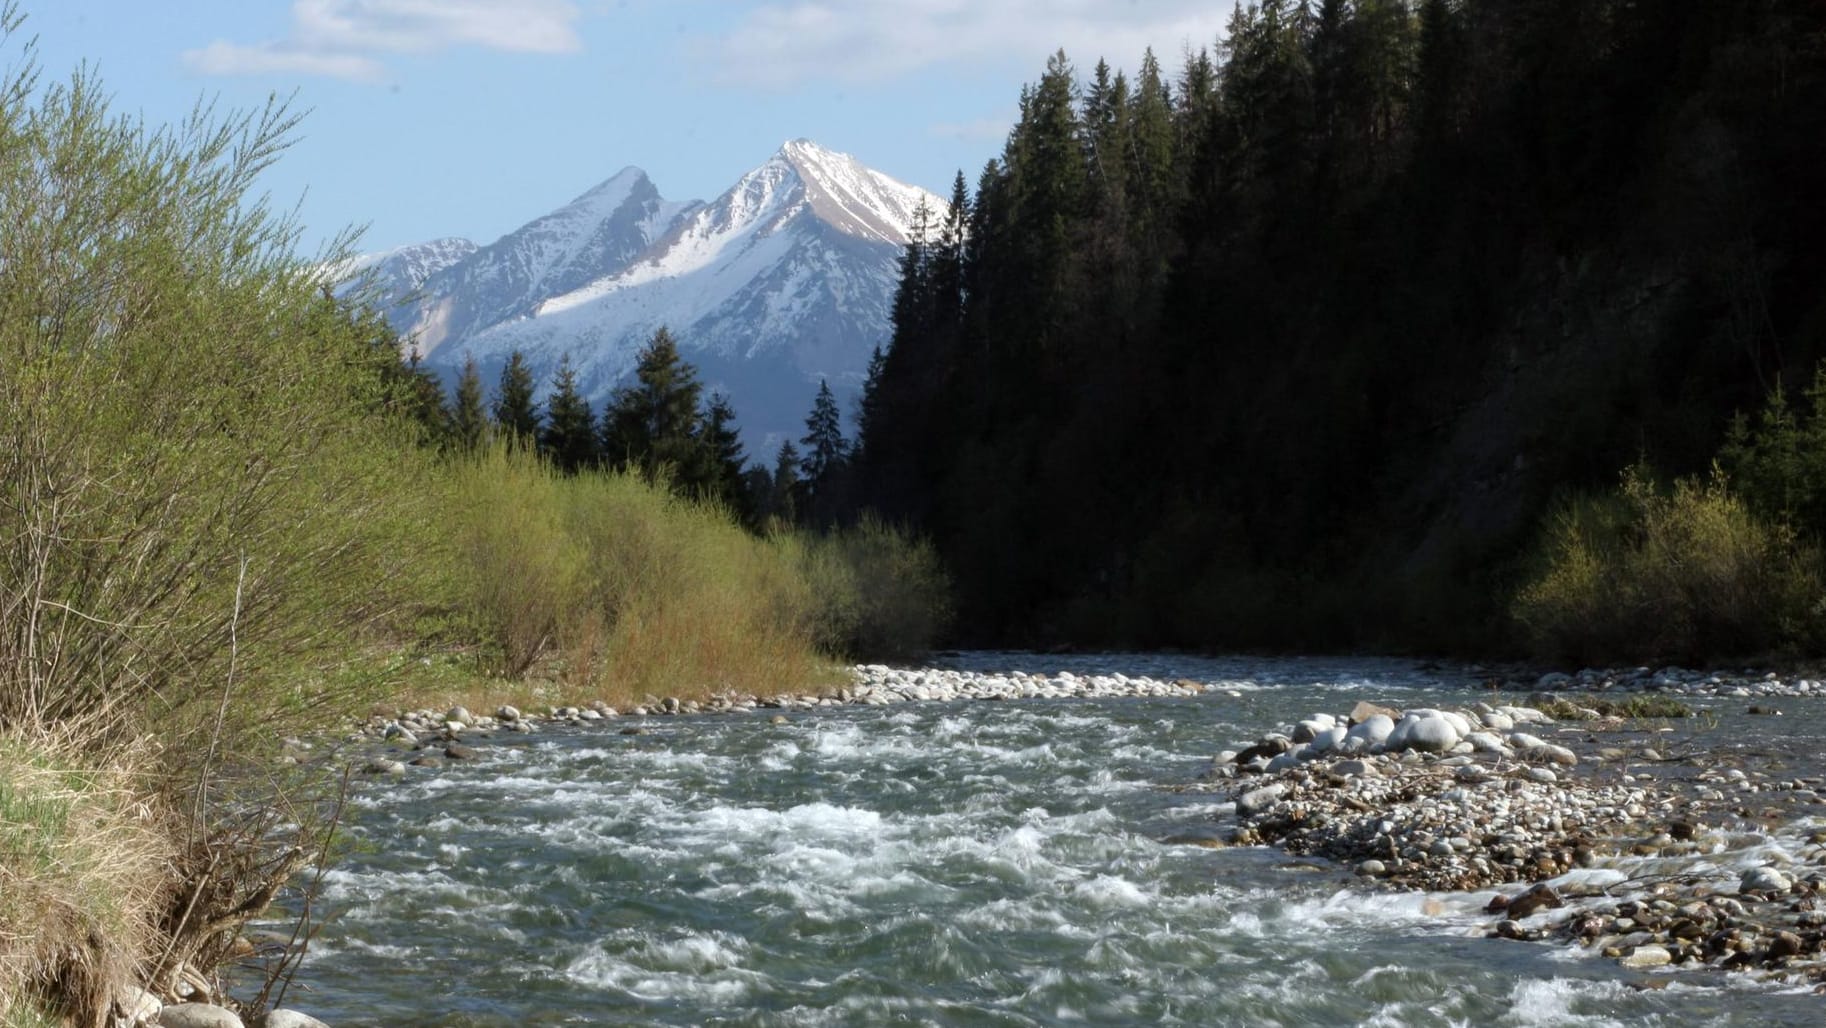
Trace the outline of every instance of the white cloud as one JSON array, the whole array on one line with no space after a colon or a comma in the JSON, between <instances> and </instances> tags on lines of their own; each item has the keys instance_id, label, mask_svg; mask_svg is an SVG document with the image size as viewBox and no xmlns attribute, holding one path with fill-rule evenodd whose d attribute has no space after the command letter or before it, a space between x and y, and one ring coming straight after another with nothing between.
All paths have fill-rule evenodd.
<instances>
[{"instance_id":1,"label":"white cloud","mask_svg":"<svg viewBox=\"0 0 1826 1028\"><path fill-rule=\"evenodd\" d=\"M184 52L183 59L191 69L206 75L228 76L279 73L330 77L360 82L378 82L384 79L385 68L379 61L359 55L289 50L275 44L244 46L217 40L203 48Z\"/></svg>"},{"instance_id":2,"label":"white cloud","mask_svg":"<svg viewBox=\"0 0 1826 1028\"><path fill-rule=\"evenodd\" d=\"M571 0L293 0L291 29L284 39L243 45L221 40L182 54L190 68L205 74L228 75L279 72L320 75L366 82L380 81L385 76L384 54L431 53L465 44L509 52L548 53L572 52L582 48L575 24L581 13Z\"/></svg>"},{"instance_id":3,"label":"white cloud","mask_svg":"<svg viewBox=\"0 0 1826 1028\"><path fill-rule=\"evenodd\" d=\"M928 133L934 137L952 139L968 142L999 142L1006 139L1016 120L1012 114L1008 116L981 118L965 122L940 122L928 126Z\"/></svg>"},{"instance_id":4,"label":"white cloud","mask_svg":"<svg viewBox=\"0 0 1826 1028\"><path fill-rule=\"evenodd\" d=\"M796 0L761 3L729 34L708 41L708 54L726 80L743 84L781 87L828 77L853 82L881 81L937 65L976 65L1018 60L1033 64L1036 76L1047 55L1060 48L1086 70L1101 56L1115 66L1133 68L1150 45L1166 66L1174 66L1183 45L1208 46L1217 39L1229 15L1227 6L1202 0Z\"/></svg>"}]
</instances>

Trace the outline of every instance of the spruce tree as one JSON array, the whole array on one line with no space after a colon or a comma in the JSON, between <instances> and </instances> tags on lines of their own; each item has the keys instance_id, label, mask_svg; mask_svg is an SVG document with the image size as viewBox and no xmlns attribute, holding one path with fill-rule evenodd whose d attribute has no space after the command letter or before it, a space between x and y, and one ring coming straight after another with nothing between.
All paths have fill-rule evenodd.
<instances>
[{"instance_id":1,"label":"spruce tree","mask_svg":"<svg viewBox=\"0 0 1826 1028\"><path fill-rule=\"evenodd\" d=\"M857 425L856 461L860 464L866 464L869 458L864 456L872 444L876 447L880 445L879 434L884 427L881 412L885 399L883 391L883 380L887 361L883 349L878 345L873 348L867 368L863 389L856 402L855 420Z\"/></svg>"},{"instance_id":2,"label":"spruce tree","mask_svg":"<svg viewBox=\"0 0 1826 1028\"><path fill-rule=\"evenodd\" d=\"M520 351L514 350L503 368L492 408L493 419L506 438L516 445L534 445L538 435L540 416L534 397L535 387L531 370Z\"/></svg>"},{"instance_id":3,"label":"spruce tree","mask_svg":"<svg viewBox=\"0 0 1826 1028\"><path fill-rule=\"evenodd\" d=\"M704 411L700 450L704 467L702 474L704 493L722 501L746 523L752 523L755 514L753 501L748 495L743 471L746 457L735 422L735 412L727 396L719 392L712 395Z\"/></svg>"},{"instance_id":4,"label":"spruce tree","mask_svg":"<svg viewBox=\"0 0 1826 1028\"><path fill-rule=\"evenodd\" d=\"M540 452L563 472L573 474L596 463L598 455L594 416L589 403L578 391L575 373L567 353L561 360L553 379L552 391L548 400L546 424L539 438Z\"/></svg>"},{"instance_id":5,"label":"spruce tree","mask_svg":"<svg viewBox=\"0 0 1826 1028\"><path fill-rule=\"evenodd\" d=\"M699 443L702 414L699 408L701 390L694 367L682 359L670 330L660 327L638 356L635 383L616 389L603 416L602 442L603 458L616 467L637 470L651 480L664 467L675 473L690 473Z\"/></svg>"},{"instance_id":6,"label":"spruce tree","mask_svg":"<svg viewBox=\"0 0 1826 1028\"><path fill-rule=\"evenodd\" d=\"M798 473L800 458L799 453L790 440L785 440L779 448L763 506L763 514L766 521L779 525L793 525L798 519L800 484Z\"/></svg>"},{"instance_id":7,"label":"spruce tree","mask_svg":"<svg viewBox=\"0 0 1826 1028\"><path fill-rule=\"evenodd\" d=\"M453 405L450 414L450 432L452 445L458 452L471 453L479 448L487 434L488 423L478 365L472 355L467 354L454 391Z\"/></svg>"},{"instance_id":8,"label":"spruce tree","mask_svg":"<svg viewBox=\"0 0 1826 1028\"><path fill-rule=\"evenodd\" d=\"M805 449L800 461L800 471L814 495L824 488L843 464L847 455L847 446L842 434L840 410L826 380L821 379L820 389L815 398L813 408L806 420L807 434L800 440Z\"/></svg>"}]
</instances>

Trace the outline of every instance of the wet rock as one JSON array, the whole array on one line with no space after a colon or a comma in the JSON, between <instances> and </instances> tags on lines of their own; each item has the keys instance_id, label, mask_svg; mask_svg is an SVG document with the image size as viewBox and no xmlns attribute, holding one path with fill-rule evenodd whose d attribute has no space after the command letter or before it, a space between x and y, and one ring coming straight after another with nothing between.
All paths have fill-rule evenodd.
<instances>
[{"instance_id":1,"label":"wet rock","mask_svg":"<svg viewBox=\"0 0 1826 1028\"><path fill-rule=\"evenodd\" d=\"M400 761L377 757L366 762L361 769L361 774L378 776L383 775L403 775L406 771L406 765Z\"/></svg>"},{"instance_id":2,"label":"wet rock","mask_svg":"<svg viewBox=\"0 0 1826 1028\"><path fill-rule=\"evenodd\" d=\"M522 714L517 708L511 705L502 705L497 709L495 716L497 720L510 724L520 721Z\"/></svg>"},{"instance_id":3,"label":"wet rock","mask_svg":"<svg viewBox=\"0 0 1826 1028\"><path fill-rule=\"evenodd\" d=\"M1522 920L1541 910L1562 908L1565 904L1562 896L1551 886L1544 883L1535 886L1509 900L1503 910L1510 919Z\"/></svg>"},{"instance_id":4,"label":"wet rock","mask_svg":"<svg viewBox=\"0 0 1826 1028\"><path fill-rule=\"evenodd\" d=\"M1644 969L1669 965L1672 961L1672 954L1664 945L1651 943L1633 947L1619 959L1623 967L1630 969Z\"/></svg>"},{"instance_id":5,"label":"wet rock","mask_svg":"<svg viewBox=\"0 0 1826 1028\"><path fill-rule=\"evenodd\" d=\"M1239 817L1250 817L1265 811L1281 798L1287 791L1287 786L1281 783L1274 783L1244 793L1236 799L1236 812Z\"/></svg>"},{"instance_id":6,"label":"wet rock","mask_svg":"<svg viewBox=\"0 0 1826 1028\"><path fill-rule=\"evenodd\" d=\"M1762 866L1746 870L1740 878L1739 893L1787 893L1793 886L1793 880L1780 870L1770 866Z\"/></svg>"},{"instance_id":7,"label":"wet rock","mask_svg":"<svg viewBox=\"0 0 1826 1028\"><path fill-rule=\"evenodd\" d=\"M448 759L455 761L467 761L479 759L479 755L477 751L468 746L453 742L445 747L444 756Z\"/></svg>"},{"instance_id":8,"label":"wet rock","mask_svg":"<svg viewBox=\"0 0 1826 1028\"><path fill-rule=\"evenodd\" d=\"M1353 707L1347 719L1353 726L1365 723L1374 717L1380 717L1387 718L1391 729L1399 713L1390 708L1365 701L1359 701Z\"/></svg>"}]
</instances>

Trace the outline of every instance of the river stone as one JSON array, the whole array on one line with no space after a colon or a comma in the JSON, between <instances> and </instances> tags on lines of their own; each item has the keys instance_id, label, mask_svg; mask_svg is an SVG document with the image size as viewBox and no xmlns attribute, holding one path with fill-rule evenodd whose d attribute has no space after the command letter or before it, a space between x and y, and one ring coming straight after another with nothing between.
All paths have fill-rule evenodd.
<instances>
[{"instance_id":1,"label":"river stone","mask_svg":"<svg viewBox=\"0 0 1826 1028\"><path fill-rule=\"evenodd\" d=\"M154 1023L162 1028L246 1028L238 1016L226 1008L204 1003L183 1003L162 1007Z\"/></svg>"},{"instance_id":2,"label":"river stone","mask_svg":"<svg viewBox=\"0 0 1826 1028\"><path fill-rule=\"evenodd\" d=\"M443 720L447 722L454 722L466 726L474 721L470 711L465 707L458 705L449 709L445 714Z\"/></svg>"},{"instance_id":3,"label":"river stone","mask_svg":"<svg viewBox=\"0 0 1826 1028\"><path fill-rule=\"evenodd\" d=\"M385 758L375 758L365 763L361 770L363 774L372 775L404 775L407 766L402 762Z\"/></svg>"},{"instance_id":4,"label":"river stone","mask_svg":"<svg viewBox=\"0 0 1826 1028\"><path fill-rule=\"evenodd\" d=\"M1357 873L1366 876L1380 876L1386 873L1386 866L1383 861L1371 858L1363 861L1357 865Z\"/></svg>"},{"instance_id":5,"label":"river stone","mask_svg":"<svg viewBox=\"0 0 1826 1028\"><path fill-rule=\"evenodd\" d=\"M1390 708L1365 701L1359 701L1352 709L1348 717L1350 724L1354 726L1364 723L1373 717L1379 716L1388 718L1391 725L1398 716L1398 712Z\"/></svg>"},{"instance_id":6,"label":"river stone","mask_svg":"<svg viewBox=\"0 0 1826 1028\"><path fill-rule=\"evenodd\" d=\"M1634 947L1630 952L1621 958L1622 967L1632 969L1644 969L1669 965L1672 960L1672 955L1666 947L1658 944L1647 944Z\"/></svg>"},{"instance_id":7,"label":"river stone","mask_svg":"<svg viewBox=\"0 0 1826 1028\"><path fill-rule=\"evenodd\" d=\"M1287 788L1285 784L1276 782L1244 793L1236 801L1236 812L1239 817L1249 817L1268 809L1285 794Z\"/></svg>"},{"instance_id":8,"label":"river stone","mask_svg":"<svg viewBox=\"0 0 1826 1028\"><path fill-rule=\"evenodd\" d=\"M478 753L473 749L459 743L451 742L444 750L445 757L452 760L464 761L478 759Z\"/></svg>"},{"instance_id":9,"label":"river stone","mask_svg":"<svg viewBox=\"0 0 1826 1028\"><path fill-rule=\"evenodd\" d=\"M1552 886L1542 883L1536 885L1508 901L1504 908L1507 918L1520 921L1543 909L1557 909L1564 906L1564 901L1560 895Z\"/></svg>"},{"instance_id":10,"label":"river stone","mask_svg":"<svg viewBox=\"0 0 1826 1028\"><path fill-rule=\"evenodd\" d=\"M1332 766L1332 773L1346 777L1377 777L1378 773L1373 763L1360 759L1351 759L1338 762Z\"/></svg>"},{"instance_id":11,"label":"river stone","mask_svg":"<svg viewBox=\"0 0 1826 1028\"><path fill-rule=\"evenodd\" d=\"M497 710L495 715L496 719L505 722L511 723L519 721L522 715L520 711L515 707L511 705L502 705Z\"/></svg>"},{"instance_id":12,"label":"river stone","mask_svg":"<svg viewBox=\"0 0 1826 1028\"><path fill-rule=\"evenodd\" d=\"M1793 884L1791 879L1779 869L1769 866L1762 866L1746 870L1740 878L1739 893L1784 893L1789 891Z\"/></svg>"},{"instance_id":13,"label":"river stone","mask_svg":"<svg viewBox=\"0 0 1826 1028\"><path fill-rule=\"evenodd\" d=\"M264 1018L257 1021L256 1028L329 1028L326 1024L318 1019L298 1011L282 1008L276 1008L267 1013Z\"/></svg>"},{"instance_id":14,"label":"river stone","mask_svg":"<svg viewBox=\"0 0 1826 1028\"><path fill-rule=\"evenodd\" d=\"M1348 737L1348 729L1338 725L1333 726L1317 733L1309 743L1310 752L1316 755L1331 752L1339 748Z\"/></svg>"},{"instance_id":15,"label":"river stone","mask_svg":"<svg viewBox=\"0 0 1826 1028\"><path fill-rule=\"evenodd\" d=\"M1411 722L1404 719L1403 724L1408 725L1404 744L1397 743L1397 737L1401 735L1401 726L1397 726L1396 736L1391 736L1390 743L1392 748L1398 746L1423 752L1443 752L1451 749L1459 743L1460 735L1458 729L1451 721L1438 712L1430 712L1417 718L1411 713L1407 716L1415 718Z\"/></svg>"},{"instance_id":16,"label":"river stone","mask_svg":"<svg viewBox=\"0 0 1826 1028\"><path fill-rule=\"evenodd\" d=\"M1490 732L1482 731L1469 733L1465 738L1465 742L1469 744L1475 752L1502 754L1509 750L1498 737Z\"/></svg>"},{"instance_id":17,"label":"river stone","mask_svg":"<svg viewBox=\"0 0 1826 1028\"><path fill-rule=\"evenodd\" d=\"M1799 955L1804 947L1804 941L1801 936L1793 932L1785 930L1779 930L1773 934L1768 945L1767 954L1770 959L1781 959Z\"/></svg>"},{"instance_id":18,"label":"river stone","mask_svg":"<svg viewBox=\"0 0 1826 1028\"><path fill-rule=\"evenodd\" d=\"M1299 743L1268 761L1267 773L1277 773L1295 766L1310 756L1310 743Z\"/></svg>"},{"instance_id":19,"label":"river stone","mask_svg":"<svg viewBox=\"0 0 1826 1028\"><path fill-rule=\"evenodd\" d=\"M1504 712L1492 710L1481 713L1480 719L1484 728L1494 732L1508 732L1513 730L1515 723L1514 719Z\"/></svg>"},{"instance_id":20,"label":"river stone","mask_svg":"<svg viewBox=\"0 0 1826 1028\"><path fill-rule=\"evenodd\" d=\"M1348 730L1347 741L1361 740L1364 746L1372 749L1386 744L1395 727L1395 722L1388 714L1378 712L1359 722Z\"/></svg>"},{"instance_id":21,"label":"river stone","mask_svg":"<svg viewBox=\"0 0 1826 1028\"><path fill-rule=\"evenodd\" d=\"M1575 766L1578 762L1577 755L1570 748L1560 745L1548 743L1534 751L1535 755L1550 762L1564 766Z\"/></svg>"}]
</instances>

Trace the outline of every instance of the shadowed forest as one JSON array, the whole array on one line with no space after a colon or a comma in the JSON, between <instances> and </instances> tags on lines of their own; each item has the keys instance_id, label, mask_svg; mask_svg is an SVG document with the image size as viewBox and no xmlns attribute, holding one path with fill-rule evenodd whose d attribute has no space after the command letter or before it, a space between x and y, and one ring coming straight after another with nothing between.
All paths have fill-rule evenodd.
<instances>
[{"instance_id":1,"label":"shadowed forest","mask_svg":"<svg viewBox=\"0 0 1826 1028\"><path fill-rule=\"evenodd\" d=\"M1275 0L1237 8L1225 42L1168 74L1150 52L1129 75L1098 62L1088 74L1060 52L1025 92L1004 152L971 185L960 172L949 212L935 212L904 258L892 340L880 356L863 405L851 500L931 535L957 583L962 638L1004 644L1503 650L1529 644L1548 654L1701 656L1818 644L1817 506L1792 500L1821 483L1804 393L1826 348L1826 7L1798 0L1733 2ZM1654 507L1689 554L1719 550L1709 567L1638 566ZM1593 638L1526 605L1530 587L1617 622ZM1777 609L1730 609L1785 589ZM1588 574L1546 581L1584 559Z\"/></svg>"}]
</instances>

